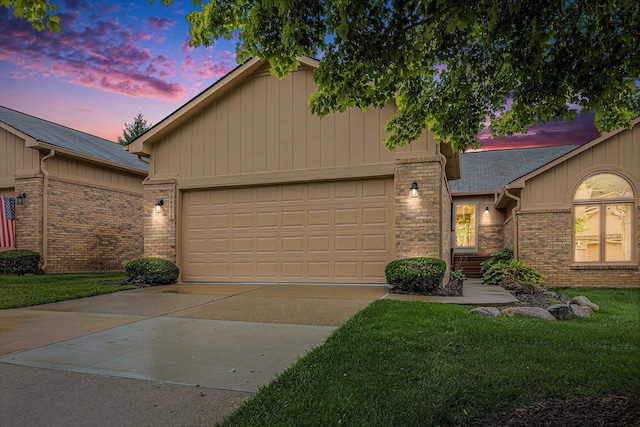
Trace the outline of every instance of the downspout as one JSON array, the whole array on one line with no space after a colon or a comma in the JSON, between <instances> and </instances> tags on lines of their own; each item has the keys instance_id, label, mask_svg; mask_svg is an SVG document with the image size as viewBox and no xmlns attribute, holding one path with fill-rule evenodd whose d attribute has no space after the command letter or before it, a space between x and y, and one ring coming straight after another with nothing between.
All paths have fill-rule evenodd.
<instances>
[{"instance_id":1,"label":"downspout","mask_svg":"<svg viewBox=\"0 0 640 427\"><path fill-rule=\"evenodd\" d=\"M446 157L440 152L439 145L438 147L437 156L439 163L440 161L441 169L440 180L439 184L440 188L439 195L439 242L441 258L446 256L447 260L448 267L445 273L445 277L443 279L443 286L446 286L449 280L449 275L451 264L450 254L444 254L443 239L443 194L442 183L444 182L450 195L450 189L448 181L446 179Z\"/></svg>"},{"instance_id":2,"label":"downspout","mask_svg":"<svg viewBox=\"0 0 640 427\"><path fill-rule=\"evenodd\" d=\"M137 155L137 157L138 161L139 161L147 165L151 164L149 160L144 160L141 155Z\"/></svg>"},{"instance_id":3,"label":"downspout","mask_svg":"<svg viewBox=\"0 0 640 427\"><path fill-rule=\"evenodd\" d=\"M516 206L512 210L512 219L514 222L514 258L518 260L518 228L517 213L520 209L521 205L521 199L518 197L509 193L509 188L505 188L505 195L511 199L516 201Z\"/></svg>"},{"instance_id":4,"label":"downspout","mask_svg":"<svg viewBox=\"0 0 640 427\"><path fill-rule=\"evenodd\" d=\"M42 237L43 241L42 248L42 255L43 263L41 268L44 273L46 269L48 261L48 219L47 221L48 213L47 207L48 203L48 188L49 174L44 165L45 161L51 158L55 155L55 150L51 149L49 153L40 160L40 169L44 176L43 187L42 216Z\"/></svg>"}]
</instances>

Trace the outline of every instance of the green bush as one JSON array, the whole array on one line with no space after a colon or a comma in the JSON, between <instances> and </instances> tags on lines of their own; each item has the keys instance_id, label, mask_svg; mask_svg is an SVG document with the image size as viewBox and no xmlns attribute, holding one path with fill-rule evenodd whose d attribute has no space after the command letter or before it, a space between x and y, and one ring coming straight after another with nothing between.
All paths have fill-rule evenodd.
<instances>
[{"instance_id":1,"label":"green bush","mask_svg":"<svg viewBox=\"0 0 640 427\"><path fill-rule=\"evenodd\" d=\"M13 275L36 274L38 271L39 262L41 257L39 253L26 250L10 250L6 251L0 252L0 275Z\"/></svg>"},{"instance_id":2,"label":"green bush","mask_svg":"<svg viewBox=\"0 0 640 427\"><path fill-rule=\"evenodd\" d=\"M385 271L387 282L392 289L397 288L404 292L428 293L434 291L440 287L446 270L446 263L439 259L420 257L406 258L393 261L386 266Z\"/></svg>"},{"instance_id":3,"label":"green bush","mask_svg":"<svg viewBox=\"0 0 640 427\"><path fill-rule=\"evenodd\" d=\"M481 274L484 275L489 268L499 261L511 261L513 258L513 250L506 248L502 250L495 253L487 260L481 263Z\"/></svg>"},{"instance_id":4,"label":"green bush","mask_svg":"<svg viewBox=\"0 0 640 427\"><path fill-rule=\"evenodd\" d=\"M505 261L501 260L496 262L487 270L483 276L483 280L485 284L495 285L499 285L508 290L517 291L523 293L533 293L543 291L544 275L527 266L519 260L513 259L510 261Z\"/></svg>"},{"instance_id":5,"label":"green bush","mask_svg":"<svg viewBox=\"0 0 640 427\"><path fill-rule=\"evenodd\" d=\"M141 283L153 286L171 284L176 282L179 274L179 270L177 266L168 260L153 257L149 257L130 261L125 266L125 271L133 282Z\"/></svg>"}]
</instances>

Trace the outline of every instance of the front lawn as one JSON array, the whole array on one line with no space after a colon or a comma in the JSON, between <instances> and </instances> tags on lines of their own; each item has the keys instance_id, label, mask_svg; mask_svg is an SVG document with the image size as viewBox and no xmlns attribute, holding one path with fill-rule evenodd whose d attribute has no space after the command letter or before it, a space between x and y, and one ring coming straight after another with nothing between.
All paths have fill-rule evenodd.
<instances>
[{"instance_id":1,"label":"front lawn","mask_svg":"<svg viewBox=\"0 0 640 427\"><path fill-rule=\"evenodd\" d=\"M485 425L492 415L541 402L552 397L562 399L620 394L640 398L640 289L567 289L569 296L585 295L602 308L593 318L565 322L512 318L491 319L468 314L469 307L440 304L383 300L375 302L335 331L325 344L314 350L260 391L221 425L225 427L257 425L280 426L408 426Z\"/></svg>"},{"instance_id":2,"label":"front lawn","mask_svg":"<svg viewBox=\"0 0 640 427\"><path fill-rule=\"evenodd\" d=\"M107 282L121 282L128 276L124 273L105 273L103 274L55 274L24 276L0 276L0 309L16 308L36 305L114 292L127 289L134 289L136 286L108 286L103 284Z\"/></svg>"}]
</instances>

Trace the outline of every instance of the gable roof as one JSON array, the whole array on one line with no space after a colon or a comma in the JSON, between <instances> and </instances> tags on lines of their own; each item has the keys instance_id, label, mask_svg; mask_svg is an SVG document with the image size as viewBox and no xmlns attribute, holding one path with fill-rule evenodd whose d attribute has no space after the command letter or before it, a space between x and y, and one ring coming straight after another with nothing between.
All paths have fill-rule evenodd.
<instances>
[{"instance_id":1,"label":"gable roof","mask_svg":"<svg viewBox=\"0 0 640 427\"><path fill-rule=\"evenodd\" d=\"M516 149L469 152L461 154L462 170L462 175L461 179L449 182L453 193L498 192L507 184L578 148L576 145L553 146Z\"/></svg>"},{"instance_id":2,"label":"gable roof","mask_svg":"<svg viewBox=\"0 0 640 427\"><path fill-rule=\"evenodd\" d=\"M162 137L178 127L195 113L206 107L234 87L238 85L266 63L268 61L254 57L241 64L183 105L157 124L153 126L144 133L132 141L126 148L129 152L144 156L149 156L151 151L149 145L154 143L161 139ZM298 57L301 66L305 66L315 68L318 66L318 61L307 57Z\"/></svg>"},{"instance_id":3,"label":"gable roof","mask_svg":"<svg viewBox=\"0 0 640 427\"><path fill-rule=\"evenodd\" d=\"M70 154L77 153L98 162L115 164L146 171L148 167L138 160L136 156L125 151L120 145L102 138L16 111L5 107L0 106L0 126L4 123L9 130L17 130L21 137L25 136L34 139L37 144L42 143L68 150Z\"/></svg>"}]
</instances>

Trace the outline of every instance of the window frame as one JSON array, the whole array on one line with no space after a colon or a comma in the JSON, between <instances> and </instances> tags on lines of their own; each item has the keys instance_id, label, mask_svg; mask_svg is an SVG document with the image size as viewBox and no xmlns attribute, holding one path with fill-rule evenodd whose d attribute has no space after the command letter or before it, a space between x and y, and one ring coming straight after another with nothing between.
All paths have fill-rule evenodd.
<instances>
[{"instance_id":1,"label":"window frame","mask_svg":"<svg viewBox=\"0 0 640 427\"><path fill-rule=\"evenodd\" d=\"M452 215L453 231L453 247L455 253L474 253L478 252L479 244L479 216L478 212L479 206L479 201L471 202L458 201L453 203ZM462 206L466 205L475 205L475 221L474 226L475 246L457 246L457 234L458 228L456 212L457 212L457 206Z\"/></svg>"},{"instance_id":2,"label":"window frame","mask_svg":"<svg viewBox=\"0 0 640 427\"><path fill-rule=\"evenodd\" d=\"M637 224L638 194L631 181L623 175L613 171L601 170L583 177L573 189L571 203L571 258L574 266L599 266L603 267L612 266L633 266L637 265L637 238ZM631 205L631 228L632 232L631 239L631 256L629 261L606 261L606 249L607 231L606 227L607 215L607 205L618 205L620 204L627 204ZM585 205L597 205L599 214L599 252L598 261L582 261L576 260L576 207ZM575 199L575 194L579 187L588 179L598 175L606 175L604 174L616 175L625 181L629 186L634 194L630 197L624 198L603 198Z\"/></svg>"}]
</instances>

